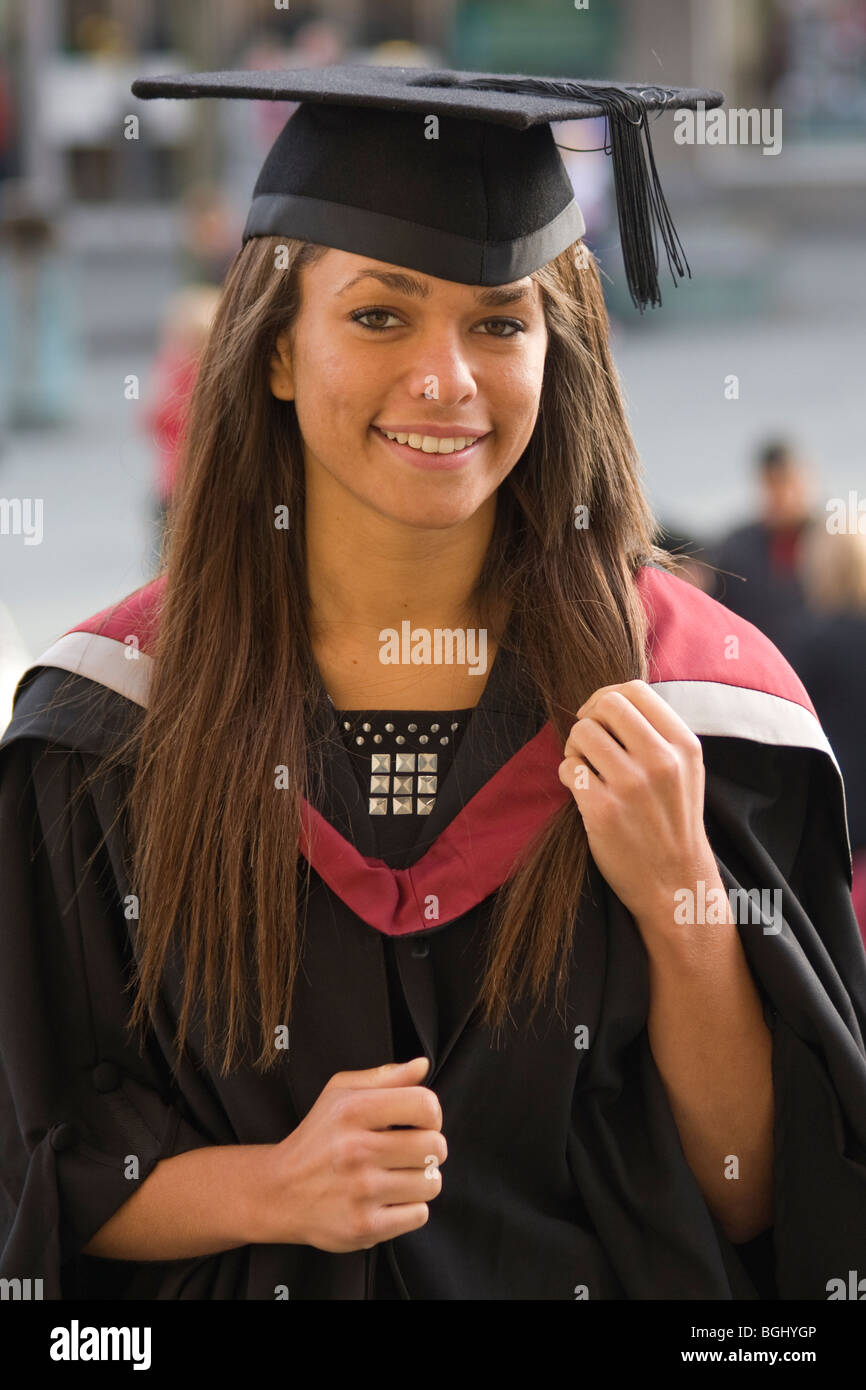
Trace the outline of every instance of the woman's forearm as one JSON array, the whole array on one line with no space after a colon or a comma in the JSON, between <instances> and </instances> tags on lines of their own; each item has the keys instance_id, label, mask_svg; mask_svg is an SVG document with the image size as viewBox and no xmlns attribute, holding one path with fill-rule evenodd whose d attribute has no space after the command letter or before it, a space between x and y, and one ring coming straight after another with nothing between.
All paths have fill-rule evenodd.
<instances>
[{"instance_id":1,"label":"woman's forearm","mask_svg":"<svg viewBox=\"0 0 866 1390\"><path fill-rule=\"evenodd\" d=\"M677 924L672 903L667 913L656 907L651 915L638 923L648 951L650 967L649 1039L653 1057L661 1074L685 1154L706 1200L732 1242L747 1242L773 1223L773 1125L772 1038L730 909L727 922ZM715 862L705 873L706 887L724 890Z\"/></svg>"},{"instance_id":2,"label":"woman's forearm","mask_svg":"<svg viewBox=\"0 0 866 1390\"><path fill-rule=\"evenodd\" d=\"M138 1261L192 1258L242 1246L256 1240L255 1198L260 1184L263 1161L271 1144L212 1146L194 1149L160 1161L150 1174L84 1247L84 1253L110 1259Z\"/></svg>"}]
</instances>

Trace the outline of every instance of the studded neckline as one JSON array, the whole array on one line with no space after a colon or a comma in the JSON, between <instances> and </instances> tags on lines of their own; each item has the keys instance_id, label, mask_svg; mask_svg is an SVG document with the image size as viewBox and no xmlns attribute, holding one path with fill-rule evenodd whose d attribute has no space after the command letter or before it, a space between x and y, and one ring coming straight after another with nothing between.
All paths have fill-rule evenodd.
<instances>
[{"instance_id":1,"label":"studded neckline","mask_svg":"<svg viewBox=\"0 0 866 1390\"><path fill-rule=\"evenodd\" d=\"M349 752L371 815L428 815L434 808L437 793L475 706L457 710L333 710L344 742Z\"/></svg>"},{"instance_id":2,"label":"studded neckline","mask_svg":"<svg viewBox=\"0 0 866 1390\"><path fill-rule=\"evenodd\" d=\"M457 730L461 723L465 724L475 707L459 710L446 711L430 710L404 710L382 711L356 710L333 710L344 733L352 733L353 741L359 748L371 744L382 744L386 734L393 735L393 741L399 745L404 744L410 734L421 746L429 743L446 745L450 742L449 733Z\"/></svg>"}]
</instances>

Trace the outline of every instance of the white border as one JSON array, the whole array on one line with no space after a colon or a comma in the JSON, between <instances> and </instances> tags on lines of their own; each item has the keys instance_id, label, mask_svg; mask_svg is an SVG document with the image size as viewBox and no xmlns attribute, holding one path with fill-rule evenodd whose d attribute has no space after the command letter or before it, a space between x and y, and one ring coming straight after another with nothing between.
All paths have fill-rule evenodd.
<instances>
[{"instance_id":1,"label":"white border","mask_svg":"<svg viewBox=\"0 0 866 1390\"><path fill-rule=\"evenodd\" d=\"M30 669L41 666L56 667L83 676L117 692L139 705L146 708L152 668L152 658L139 650L111 638L82 631L75 631L64 635L44 651L31 665Z\"/></svg>"}]
</instances>

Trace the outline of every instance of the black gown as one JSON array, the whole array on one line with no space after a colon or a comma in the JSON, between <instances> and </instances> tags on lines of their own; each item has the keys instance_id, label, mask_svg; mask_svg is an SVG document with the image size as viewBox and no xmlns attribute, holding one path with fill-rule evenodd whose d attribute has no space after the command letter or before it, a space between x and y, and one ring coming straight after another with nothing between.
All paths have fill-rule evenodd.
<instances>
[{"instance_id":1,"label":"black gown","mask_svg":"<svg viewBox=\"0 0 866 1390\"><path fill-rule=\"evenodd\" d=\"M175 1082L169 1068L181 979L167 967L159 1016L144 1056L127 1043L125 976L134 954L134 924L125 913L127 848L115 816L126 773L101 781L70 811L70 795L101 753L140 716L155 585L67 633L26 672L0 750L0 861L3 885L0 945L1 1278L43 1278L45 1299L297 1299L827 1299L828 1282L862 1266L866 1234L866 958L852 907L844 796L835 761L803 688L778 652L757 630L675 576L646 565L638 578L653 622L648 645L652 683L701 737L706 767L705 825L725 887L779 891L782 920L764 914L737 927L772 1030L775 1104L775 1225L748 1245L734 1246L722 1233L687 1163L647 1037L648 957L632 917L590 860L586 892L576 911L565 1021L545 1007L530 1027L520 1002L497 1046L475 1004L490 911L516 851L571 795L556 777L562 751L511 653L502 646L414 843L381 850L364 786L321 691L322 718L332 721L325 771L300 848L312 865L308 920L287 1053L265 1077L245 1067L223 1077L202 1067L196 1030ZM302 1245L251 1245L203 1257L161 1262L110 1261L84 1256L81 1249L161 1159L199 1146L279 1141L304 1118L334 1071L376 1066L393 1057L397 984L442 1108L449 1155L427 1225L368 1251L335 1255ZM142 662L124 660L128 633L141 632ZM723 661L731 632L740 640L739 661ZM87 873L82 867L104 832L107 841ZM588 1028L589 1047L575 1044L579 1026Z\"/></svg>"},{"instance_id":2,"label":"black gown","mask_svg":"<svg viewBox=\"0 0 866 1390\"><path fill-rule=\"evenodd\" d=\"M382 711L334 710L335 717L360 786L362 804L366 801L370 809L370 825L375 838L377 856L382 858L412 850L435 804L435 795L443 784L474 708L452 711ZM424 1046L418 1035L401 982L395 944L391 937L382 937L394 1060L403 1062L424 1054ZM371 1252L370 1297L379 1300L401 1300L406 1294L388 1259L376 1259ZM378 785L370 755L384 755L389 763L384 785ZM435 771L424 777L417 760L425 754L435 757ZM430 943L423 938L412 945L415 958L426 958ZM410 763L401 783L397 782L402 764L396 761L402 754Z\"/></svg>"}]
</instances>

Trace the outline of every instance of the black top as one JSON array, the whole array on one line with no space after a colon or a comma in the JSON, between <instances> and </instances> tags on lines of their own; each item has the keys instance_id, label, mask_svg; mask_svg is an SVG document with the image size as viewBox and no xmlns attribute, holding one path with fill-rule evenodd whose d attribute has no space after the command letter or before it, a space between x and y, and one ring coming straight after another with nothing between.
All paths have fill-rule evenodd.
<instances>
[{"instance_id":1,"label":"black top","mask_svg":"<svg viewBox=\"0 0 866 1390\"><path fill-rule=\"evenodd\" d=\"M367 805L379 855L413 847L448 773L474 707L454 711L364 710L334 710L340 732L361 787L363 805ZM385 936L382 940L386 970L394 1061L408 1061L425 1053L406 1000L392 938ZM387 1258L375 1258L371 1294L376 1300L399 1301L402 1297Z\"/></svg>"},{"instance_id":2,"label":"black top","mask_svg":"<svg viewBox=\"0 0 866 1390\"><path fill-rule=\"evenodd\" d=\"M362 791L363 804L367 807L379 854L383 856L415 845L425 819L432 811L475 707L453 711L407 710L376 711L366 710L333 710Z\"/></svg>"},{"instance_id":3,"label":"black top","mask_svg":"<svg viewBox=\"0 0 866 1390\"><path fill-rule=\"evenodd\" d=\"M448 773L474 707L454 711L406 710L377 711L365 710L334 710L340 731L360 786L364 805L368 807L379 856L413 847ZM392 939L383 937L395 1061L407 1061L425 1053L406 1003Z\"/></svg>"}]
</instances>

